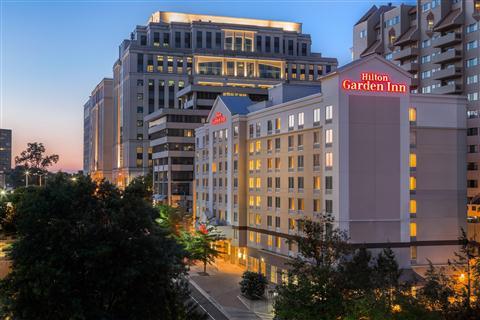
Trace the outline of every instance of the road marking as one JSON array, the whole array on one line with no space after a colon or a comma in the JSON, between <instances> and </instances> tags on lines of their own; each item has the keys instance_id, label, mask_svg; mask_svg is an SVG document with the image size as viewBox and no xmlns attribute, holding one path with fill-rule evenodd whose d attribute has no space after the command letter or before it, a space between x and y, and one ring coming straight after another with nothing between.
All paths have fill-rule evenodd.
<instances>
[{"instance_id":1,"label":"road marking","mask_svg":"<svg viewBox=\"0 0 480 320\"><path fill-rule=\"evenodd\" d=\"M197 304L200 308L204 310L211 319L216 320L204 307L200 304L198 300L196 300L191 294L190 296Z\"/></svg>"}]
</instances>

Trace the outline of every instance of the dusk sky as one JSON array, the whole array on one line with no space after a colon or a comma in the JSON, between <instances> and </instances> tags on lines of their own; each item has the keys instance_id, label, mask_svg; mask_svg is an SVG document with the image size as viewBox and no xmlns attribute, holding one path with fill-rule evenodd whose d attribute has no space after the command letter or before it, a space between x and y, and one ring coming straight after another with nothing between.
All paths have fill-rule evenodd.
<instances>
[{"instance_id":1,"label":"dusk sky","mask_svg":"<svg viewBox=\"0 0 480 320\"><path fill-rule=\"evenodd\" d=\"M75 171L82 168L83 142L83 106L94 86L104 77L112 77L112 66L118 55L118 46L134 29L136 25L145 25L152 11L169 11L303 22L303 33L311 34L313 44L312 51L320 52L327 57L337 57L341 66L349 61L352 42L352 25L374 4L382 4L387 2L353 1L301 1L261 0L223 1L207 0L185 1L181 0L169 1L88 1L53 1L1 0L1 100L0 127L13 129L13 157L24 149L27 143L37 141L45 144L49 153L60 154L60 161L54 170Z\"/></svg>"}]
</instances>

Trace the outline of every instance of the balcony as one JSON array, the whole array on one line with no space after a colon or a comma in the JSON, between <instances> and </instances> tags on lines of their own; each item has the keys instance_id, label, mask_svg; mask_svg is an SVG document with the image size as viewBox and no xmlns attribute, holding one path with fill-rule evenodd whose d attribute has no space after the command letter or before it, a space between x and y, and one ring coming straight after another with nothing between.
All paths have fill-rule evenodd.
<instances>
[{"instance_id":1,"label":"balcony","mask_svg":"<svg viewBox=\"0 0 480 320\"><path fill-rule=\"evenodd\" d=\"M409 47L402 50L393 53L393 59L396 60L402 60L413 57L418 56L418 48L413 47Z\"/></svg>"},{"instance_id":2,"label":"balcony","mask_svg":"<svg viewBox=\"0 0 480 320\"><path fill-rule=\"evenodd\" d=\"M449 68L442 69L433 73L433 79L438 80L442 80L447 79L460 77L461 75L461 69L456 67L447 67Z\"/></svg>"},{"instance_id":3,"label":"balcony","mask_svg":"<svg viewBox=\"0 0 480 320\"><path fill-rule=\"evenodd\" d=\"M461 59L462 58L462 54L460 50L456 50L452 49L445 52L436 55L432 58L432 62L437 64L441 64L450 62Z\"/></svg>"},{"instance_id":4,"label":"balcony","mask_svg":"<svg viewBox=\"0 0 480 320\"><path fill-rule=\"evenodd\" d=\"M437 48L449 46L459 43L460 43L462 38L460 33L452 32L445 35L432 40L432 46Z\"/></svg>"},{"instance_id":5,"label":"balcony","mask_svg":"<svg viewBox=\"0 0 480 320\"><path fill-rule=\"evenodd\" d=\"M434 88L432 93L437 94L453 94L458 93L462 91L461 85L456 83L452 83L436 88Z\"/></svg>"},{"instance_id":6,"label":"balcony","mask_svg":"<svg viewBox=\"0 0 480 320\"><path fill-rule=\"evenodd\" d=\"M401 68L408 72L414 73L418 71L419 66L417 62L407 62L403 64L402 63Z\"/></svg>"}]
</instances>

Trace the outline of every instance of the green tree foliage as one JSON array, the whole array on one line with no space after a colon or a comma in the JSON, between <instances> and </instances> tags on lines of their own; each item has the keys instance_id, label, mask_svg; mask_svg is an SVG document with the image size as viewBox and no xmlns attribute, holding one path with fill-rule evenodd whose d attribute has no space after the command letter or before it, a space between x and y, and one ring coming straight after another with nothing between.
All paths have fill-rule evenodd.
<instances>
[{"instance_id":1,"label":"green tree foliage","mask_svg":"<svg viewBox=\"0 0 480 320\"><path fill-rule=\"evenodd\" d=\"M197 319L193 306L186 304L188 292L184 277L186 269L183 263L184 255L182 248L173 238L169 237L167 231L154 222L157 212L144 198L141 186L135 183L122 192L108 183L95 184L89 178L79 177L74 181L59 173L45 188L27 188L16 203L18 237L10 253L14 269L0 284L1 316L19 320L26 319L50 320L73 319Z\"/></svg>"},{"instance_id":2,"label":"green tree foliage","mask_svg":"<svg viewBox=\"0 0 480 320\"><path fill-rule=\"evenodd\" d=\"M290 264L288 279L277 287L278 295L274 305L276 318L280 320L284 319L293 320L322 320L333 319L352 320L363 319L376 320L393 319L412 320L416 319L429 320L445 319L426 305L427 298L421 298L422 290L416 297L411 294L410 284L400 282L401 271L392 250L387 248L382 250L373 258L371 252L364 248L353 249L347 242L346 236L337 229L333 228L330 220L326 217L322 222L302 221L304 236L296 238L294 242L298 245L298 255ZM432 288L427 291L433 290L435 279L432 279Z\"/></svg>"},{"instance_id":3,"label":"green tree foliage","mask_svg":"<svg viewBox=\"0 0 480 320\"><path fill-rule=\"evenodd\" d=\"M242 276L242 279L240 283L240 287L242 294L246 296L247 298L255 300L260 299L263 297L265 290L267 286L268 282L266 278L263 274L249 271L245 271Z\"/></svg>"},{"instance_id":4,"label":"green tree foliage","mask_svg":"<svg viewBox=\"0 0 480 320\"><path fill-rule=\"evenodd\" d=\"M158 211L158 216L156 220L161 226L171 231L172 234L179 237L182 231L188 231L191 229L193 220L192 219L192 214L188 212L188 211L181 207L174 207L166 205L159 205L155 207Z\"/></svg>"},{"instance_id":5,"label":"green tree foliage","mask_svg":"<svg viewBox=\"0 0 480 320\"><path fill-rule=\"evenodd\" d=\"M280 319L301 319L305 320L314 319L318 320L327 319L334 319L343 314L343 302L342 289L337 285L341 282L336 267L341 259L351 251L346 241L346 235L337 229L333 229L330 220L326 219L320 223L307 220L302 222L305 237L298 237L296 241L299 254L290 264L290 269L288 273L288 281L278 286L278 296L275 302L275 314Z\"/></svg>"},{"instance_id":6,"label":"green tree foliage","mask_svg":"<svg viewBox=\"0 0 480 320\"><path fill-rule=\"evenodd\" d=\"M199 261L203 263L204 268L203 273L206 274L208 264L212 264L223 252L220 247L220 241L225 240L225 236L214 226L207 224L200 224L199 228L191 232L185 231L181 232L180 240L188 254L190 261Z\"/></svg>"}]
</instances>

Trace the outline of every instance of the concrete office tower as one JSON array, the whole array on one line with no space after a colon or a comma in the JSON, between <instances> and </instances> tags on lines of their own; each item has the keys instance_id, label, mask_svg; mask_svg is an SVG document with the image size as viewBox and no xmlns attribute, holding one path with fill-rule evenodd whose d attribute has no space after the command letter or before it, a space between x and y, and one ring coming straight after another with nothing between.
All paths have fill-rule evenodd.
<instances>
[{"instance_id":1,"label":"concrete office tower","mask_svg":"<svg viewBox=\"0 0 480 320\"><path fill-rule=\"evenodd\" d=\"M120 56L114 67L115 108L116 112L114 179L120 185L126 185L134 176L147 173L153 171L155 199L174 205L179 203L190 208L192 204L192 192L194 145L193 129L199 126L207 116L217 96L245 96L255 101L267 100L267 89L283 81L319 84L319 78L334 69L337 64L336 59L324 58L318 53L311 52L311 40L309 34L302 34L301 23L164 12L155 12L150 18L146 26L137 26L130 38L120 45Z\"/></svg>"},{"instance_id":2,"label":"concrete office tower","mask_svg":"<svg viewBox=\"0 0 480 320\"><path fill-rule=\"evenodd\" d=\"M114 112L113 99L113 79L104 78L94 89L84 107L84 164L83 168L84 174L88 174L95 180L99 181L105 179L112 181L112 169L113 159L112 155L113 145Z\"/></svg>"},{"instance_id":3,"label":"concrete office tower","mask_svg":"<svg viewBox=\"0 0 480 320\"><path fill-rule=\"evenodd\" d=\"M256 103L245 97L218 97L204 126L196 129L195 184L195 214L201 221L212 220L227 234L227 249L231 261L265 273L272 282L277 282L287 260L297 254L297 248L285 241L301 233L298 220L304 218L317 219L322 213L331 215L339 227L347 231L352 242L364 244L370 248L393 247L402 267L422 272L430 259L434 264L445 264L457 247L460 228L465 226L466 180L466 99L462 96L410 94L411 75L376 54L342 67L322 78L322 93L309 86L283 84L271 89L269 102Z\"/></svg>"},{"instance_id":4,"label":"concrete office tower","mask_svg":"<svg viewBox=\"0 0 480 320\"><path fill-rule=\"evenodd\" d=\"M8 129L0 129L0 188L6 188L6 173L11 169L12 155L12 130Z\"/></svg>"},{"instance_id":5,"label":"concrete office tower","mask_svg":"<svg viewBox=\"0 0 480 320\"><path fill-rule=\"evenodd\" d=\"M439 94L457 94L467 96L468 102L467 138L468 142L467 169L468 200L472 200L479 195L480 163L479 138L480 114L480 0L421 0L415 5L408 5L372 7L353 27L353 58L357 59L372 54L379 54L390 60L413 75L411 92Z\"/></svg>"}]
</instances>

